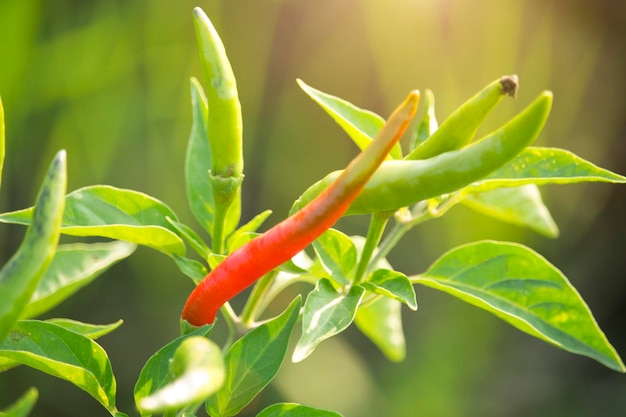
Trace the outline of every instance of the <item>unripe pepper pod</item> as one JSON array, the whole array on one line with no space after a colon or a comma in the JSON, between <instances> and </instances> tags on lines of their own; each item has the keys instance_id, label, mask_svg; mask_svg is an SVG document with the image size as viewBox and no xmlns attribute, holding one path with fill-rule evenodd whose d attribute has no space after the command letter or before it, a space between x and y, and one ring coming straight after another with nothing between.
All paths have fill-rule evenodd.
<instances>
[{"instance_id":1,"label":"unripe pepper pod","mask_svg":"<svg viewBox=\"0 0 626 417\"><path fill-rule=\"evenodd\" d=\"M442 153L459 149L471 142L481 124L506 94L516 98L519 83L517 75L509 75L493 81L455 110L432 135L415 147L404 159L409 160L418 160L427 159Z\"/></svg>"},{"instance_id":2,"label":"unripe pepper pod","mask_svg":"<svg viewBox=\"0 0 626 417\"><path fill-rule=\"evenodd\" d=\"M38 284L53 258L57 248L65 205L66 179L66 151L59 151L52 162L39 192L33 213L32 221L20 246L16 252L0 271L0 342L5 338L28 303Z\"/></svg>"},{"instance_id":3,"label":"unripe pepper pod","mask_svg":"<svg viewBox=\"0 0 626 417\"><path fill-rule=\"evenodd\" d=\"M419 99L419 92L413 91L395 111L369 146L351 162L338 178L329 185L324 191L301 210L233 252L202 280L189 297L182 312L182 318L191 324L198 326L213 322L217 312L222 305L248 287L265 274L288 260L301 251L335 223L344 214L366 183L401 137L414 116Z\"/></svg>"},{"instance_id":4,"label":"unripe pepper pod","mask_svg":"<svg viewBox=\"0 0 626 417\"><path fill-rule=\"evenodd\" d=\"M212 175L226 177L240 177L243 171L242 136L242 118L235 77L221 40L210 20L200 8L194 8L194 19L201 62L205 80L208 85L206 92L208 101L209 113L207 124L208 138L212 153Z\"/></svg>"},{"instance_id":5,"label":"unripe pepper pod","mask_svg":"<svg viewBox=\"0 0 626 417\"><path fill-rule=\"evenodd\" d=\"M242 141L243 129L241 107L238 95L236 80L222 41L210 20L200 8L194 8L194 19L201 63L205 80L208 85L206 92L208 104L208 113L206 123L207 135L211 153L211 167L209 175L214 203L214 213L211 233L213 250L218 253L222 253L225 238L239 221L240 213L240 190L243 178L243 162Z\"/></svg>"}]
</instances>

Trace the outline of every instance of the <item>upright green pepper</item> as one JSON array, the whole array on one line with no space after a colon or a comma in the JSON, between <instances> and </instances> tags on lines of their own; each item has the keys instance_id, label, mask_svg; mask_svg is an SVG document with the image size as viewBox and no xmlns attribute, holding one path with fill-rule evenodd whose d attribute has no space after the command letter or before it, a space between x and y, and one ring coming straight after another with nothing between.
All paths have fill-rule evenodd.
<instances>
[{"instance_id":1,"label":"upright green pepper","mask_svg":"<svg viewBox=\"0 0 626 417\"><path fill-rule=\"evenodd\" d=\"M343 215L362 189L365 184L403 134L414 115L420 95L414 90L394 112L370 145L352 161L337 179L333 182L316 198L298 212L233 252L202 280L189 297L182 312L183 319L196 326L212 323L219 308L226 302L252 284L263 275L290 259L307 246L329 228Z\"/></svg>"},{"instance_id":2,"label":"upright green pepper","mask_svg":"<svg viewBox=\"0 0 626 417\"><path fill-rule=\"evenodd\" d=\"M375 173L346 213L348 215L369 213L390 210L394 211L426 199L455 191L480 179L504 165L535 140L541 131L548 117L552 101L552 93L544 92L522 112L502 127L478 141L458 150L443 153L426 160L411 161L407 160L385 161ZM306 190L295 204L296 208L302 207L315 198L342 174L340 170L330 174Z\"/></svg>"},{"instance_id":3,"label":"upright green pepper","mask_svg":"<svg viewBox=\"0 0 626 417\"><path fill-rule=\"evenodd\" d=\"M214 252L221 253L224 239L229 230L224 230L229 212L236 211L236 220L233 224L238 223L240 206L240 189L243 178L242 128L242 117L235 77L223 44L216 30L204 12L199 8L194 8L194 19L204 77L208 85L206 92L208 103L207 132L212 158L210 177L215 206L212 235Z\"/></svg>"},{"instance_id":4,"label":"upright green pepper","mask_svg":"<svg viewBox=\"0 0 626 417\"><path fill-rule=\"evenodd\" d=\"M487 116L492 111L505 95L516 96L518 85L518 77L510 74L492 82L468 100L450 115L432 135L414 148L404 159L410 160L427 159L445 152L459 149L467 145L474 137L479 127Z\"/></svg>"},{"instance_id":5,"label":"upright green pepper","mask_svg":"<svg viewBox=\"0 0 626 417\"><path fill-rule=\"evenodd\" d=\"M65 151L60 151L56 156L51 164L36 201L32 222L27 231L22 243L16 252L0 272L0 341L6 337L22 311L29 301L45 271L53 258L59 237L65 202L66 180L66 160Z\"/></svg>"}]
</instances>

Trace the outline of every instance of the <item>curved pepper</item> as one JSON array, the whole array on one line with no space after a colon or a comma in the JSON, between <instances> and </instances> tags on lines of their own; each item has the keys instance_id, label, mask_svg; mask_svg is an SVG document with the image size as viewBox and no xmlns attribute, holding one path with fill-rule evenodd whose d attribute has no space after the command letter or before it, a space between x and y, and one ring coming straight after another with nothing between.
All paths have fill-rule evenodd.
<instances>
[{"instance_id":1,"label":"curved pepper","mask_svg":"<svg viewBox=\"0 0 626 417\"><path fill-rule=\"evenodd\" d=\"M241 107L235 77L223 44L218 34L207 15L198 6L194 11L194 19L201 63L207 87L206 93L208 104L208 113L206 117L206 129L211 155L211 165L209 177L214 203L213 223L211 233L213 249L216 253L222 253L225 238L234 228L239 221L241 200L240 191L243 178L243 168L244 164L242 146L243 127Z\"/></svg>"},{"instance_id":2,"label":"curved pepper","mask_svg":"<svg viewBox=\"0 0 626 417\"><path fill-rule=\"evenodd\" d=\"M444 153L428 159L412 161L402 160L384 162L366 185L359 196L347 211L346 215L362 214L389 210L394 211L426 199L435 197L458 190L484 177L509 161L534 141L541 131L548 117L552 101L552 93L544 92L522 112L502 127L482 139L459 150ZM342 171L337 171L328 175L305 191L295 204L295 208L301 207L311 201L325 189L340 175Z\"/></svg>"},{"instance_id":3,"label":"curved pepper","mask_svg":"<svg viewBox=\"0 0 626 417\"><path fill-rule=\"evenodd\" d=\"M346 169L321 193L300 211L289 217L262 235L252 240L229 255L211 272L202 280L189 297L182 312L182 318L192 324L197 326L213 322L217 312L222 305L252 284L263 275L290 259L307 246L335 223L345 212L360 192L365 184L403 134L415 113L420 94L414 90L394 112L370 145L350 163Z\"/></svg>"},{"instance_id":4,"label":"curved pepper","mask_svg":"<svg viewBox=\"0 0 626 417\"><path fill-rule=\"evenodd\" d=\"M492 82L455 110L432 135L415 147L404 159L411 160L427 159L445 152L459 149L471 142L479 127L485 119L502 99L505 95L516 96L518 85L518 77L514 75L500 77L501 78Z\"/></svg>"}]
</instances>

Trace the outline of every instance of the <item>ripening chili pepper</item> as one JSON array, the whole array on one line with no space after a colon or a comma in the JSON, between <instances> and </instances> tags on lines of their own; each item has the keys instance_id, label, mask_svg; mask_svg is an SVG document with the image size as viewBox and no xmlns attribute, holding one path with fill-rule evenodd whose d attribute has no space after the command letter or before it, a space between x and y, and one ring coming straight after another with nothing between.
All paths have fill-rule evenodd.
<instances>
[{"instance_id":1,"label":"ripening chili pepper","mask_svg":"<svg viewBox=\"0 0 626 417\"><path fill-rule=\"evenodd\" d=\"M411 205L423 200L453 192L483 178L509 161L534 141L541 131L548 117L552 101L552 93L544 92L523 111L503 126L480 140L459 150L447 152L425 160L410 161L406 160L386 161L381 165L345 214L350 215L386 211L394 211ZM328 175L305 191L294 205L296 209L306 204L318 195L341 174L340 170Z\"/></svg>"},{"instance_id":2,"label":"ripening chili pepper","mask_svg":"<svg viewBox=\"0 0 626 417\"><path fill-rule=\"evenodd\" d=\"M206 92L209 108L209 114L207 122L208 138L212 153L212 174L224 177L240 177L243 171L242 140L242 123L241 108L238 96L236 81L232 68L226 54L224 46L212 23L203 11L197 7L194 11L194 19L201 62L205 80L209 87Z\"/></svg>"},{"instance_id":3,"label":"ripening chili pepper","mask_svg":"<svg viewBox=\"0 0 626 417\"><path fill-rule=\"evenodd\" d=\"M212 323L218 310L222 305L252 284L263 275L285 262L301 251L335 223L345 212L360 192L365 184L403 134L414 115L419 99L419 92L413 91L395 111L369 146L351 162L338 178L301 210L233 252L202 280L189 297L182 312L183 319L196 326Z\"/></svg>"},{"instance_id":4,"label":"ripening chili pepper","mask_svg":"<svg viewBox=\"0 0 626 417\"><path fill-rule=\"evenodd\" d=\"M404 159L411 160L427 159L445 152L459 149L470 143L483 121L502 99L505 95L516 96L518 85L518 77L514 75L501 77L501 78L492 82L468 100L454 111L431 136L414 148Z\"/></svg>"},{"instance_id":5,"label":"ripening chili pepper","mask_svg":"<svg viewBox=\"0 0 626 417\"><path fill-rule=\"evenodd\" d=\"M4 339L11 329L30 300L40 280L54 256L60 232L65 202L66 180L66 164L65 151L60 151L51 164L37 198L31 223L19 248L0 272L0 341Z\"/></svg>"}]
</instances>

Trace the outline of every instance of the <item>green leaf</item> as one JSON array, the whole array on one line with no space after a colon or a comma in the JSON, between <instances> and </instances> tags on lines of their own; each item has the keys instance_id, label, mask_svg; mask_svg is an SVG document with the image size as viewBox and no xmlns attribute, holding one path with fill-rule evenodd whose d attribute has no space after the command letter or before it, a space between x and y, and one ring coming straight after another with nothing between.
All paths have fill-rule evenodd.
<instances>
[{"instance_id":1,"label":"green leaf","mask_svg":"<svg viewBox=\"0 0 626 417\"><path fill-rule=\"evenodd\" d=\"M329 280L320 278L315 289L309 293L304 307L303 318L303 328L301 337L297 344L292 357L292 362L300 362L310 355L318 344L346 329L353 321L360 301L365 291L361 286L353 286L346 295L337 292Z\"/></svg>"},{"instance_id":2,"label":"green leaf","mask_svg":"<svg viewBox=\"0 0 626 417\"><path fill-rule=\"evenodd\" d=\"M259 326L234 343L226 355L225 360L227 372L225 383L219 391L207 401L206 406L207 413L214 417L234 416L247 405L274 377L282 365L288 345L289 339L299 314L301 300L299 295L281 315Z\"/></svg>"},{"instance_id":3,"label":"green leaf","mask_svg":"<svg viewBox=\"0 0 626 417\"><path fill-rule=\"evenodd\" d=\"M559 233L558 227L544 203L537 185L533 184L527 184L519 187L499 188L481 193L468 195L463 199L462 203L479 212L505 222L528 228L547 237L556 238Z\"/></svg>"},{"instance_id":4,"label":"green leaf","mask_svg":"<svg viewBox=\"0 0 626 417\"><path fill-rule=\"evenodd\" d=\"M139 399L138 408L142 410L142 414L169 412L185 409L194 412L206 398L218 390L223 383L225 371L224 362L220 348L213 342L201 336L187 337L178 347L170 363L169 371L170 379L169 383L150 395Z\"/></svg>"},{"instance_id":5,"label":"green leaf","mask_svg":"<svg viewBox=\"0 0 626 417\"><path fill-rule=\"evenodd\" d=\"M9 358L4 357L0 356L0 373L8 370L20 365L20 363Z\"/></svg>"},{"instance_id":6,"label":"green leaf","mask_svg":"<svg viewBox=\"0 0 626 417\"><path fill-rule=\"evenodd\" d=\"M406 347L402 324L401 307L401 303L394 299L386 297L381 297L370 303L365 303L359 307L355 319L355 323L359 330L375 344L388 359L394 362L399 362L404 360L406 356Z\"/></svg>"},{"instance_id":7,"label":"green leaf","mask_svg":"<svg viewBox=\"0 0 626 417\"><path fill-rule=\"evenodd\" d=\"M313 242L313 246L318 257L325 270L333 280L342 285L348 285L350 282L350 275L356 266L357 262L357 251L355 246L351 239L346 235L339 231L334 229L329 229Z\"/></svg>"},{"instance_id":8,"label":"green leaf","mask_svg":"<svg viewBox=\"0 0 626 417\"><path fill-rule=\"evenodd\" d=\"M315 408L294 403L278 403L270 406L260 412L256 417L342 417L341 414L331 411Z\"/></svg>"},{"instance_id":9,"label":"green leaf","mask_svg":"<svg viewBox=\"0 0 626 417\"><path fill-rule=\"evenodd\" d=\"M30 318L44 313L68 298L81 288L90 283L107 269L115 263L129 256L135 250L135 244L119 241L105 243L85 244L78 243L59 246L53 260L43 276L29 303L21 313L20 318Z\"/></svg>"},{"instance_id":10,"label":"green leaf","mask_svg":"<svg viewBox=\"0 0 626 417\"><path fill-rule=\"evenodd\" d=\"M481 241L456 248L445 254L430 267L426 273L411 278L414 282L446 292L488 311L521 330L565 350L593 358L609 368L622 372L626 371L623 363L597 324L585 302L562 273L537 253L519 244L488 241Z\"/></svg>"},{"instance_id":11,"label":"green leaf","mask_svg":"<svg viewBox=\"0 0 626 417\"><path fill-rule=\"evenodd\" d=\"M144 398L149 397L164 387L169 383L169 374L170 362L179 346L188 338L200 336L206 336L214 325L208 325L195 329L194 331L179 337L161 348L155 354L150 357L142 369L134 388L134 397L137 404Z\"/></svg>"},{"instance_id":12,"label":"green leaf","mask_svg":"<svg viewBox=\"0 0 626 417\"><path fill-rule=\"evenodd\" d=\"M357 107L347 101L331 95L322 92L309 86L298 78L297 82L307 95L308 95L326 111L344 130L361 150L368 146L371 141L381 129L385 122L383 118L372 112ZM396 144L390 153L391 158L396 159L402 159L402 151L400 145Z\"/></svg>"},{"instance_id":13,"label":"green leaf","mask_svg":"<svg viewBox=\"0 0 626 417\"><path fill-rule=\"evenodd\" d=\"M1 183L5 154L5 130L4 115L4 111L2 101L0 97L0 185Z\"/></svg>"},{"instance_id":14,"label":"green leaf","mask_svg":"<svg viewBox=\"0 0 626 417\"><path fill-rule=\"evenodd\" d=\"M106 325L97 325L85 323L69 319L61 318L52 318L45 321L62 327L68 330L94 340L111 332L118 328L123 323L122 319L114 323ZM0 356L0 372L3 372L7 370L20 365L20 362L9 358Z\"/></svg>"},{"instance_id":15,"label":"green leaf","mask_svg":"<svg viewBox=\"0 0 626 417\"><path fill-rule=\"evenodd\" d=\"M212 233L213 229L213 221L215 206L209 172L211 168L212 160L211 152L208 140L207 128L208 106L206 97L200 83L193 77L191 83L191 97L193 122L187 149L185 165L185 177L188 203L194 216L200 224L207 232Z\"/></svg>"},{"instance_id":16,"label":"green leaf","mask_svg":"<svg viewBox=\"0 0 626 417\"><path fill-rule=\"evenodd\" d=\"M178 233L180 237L184 239L196 252L196 253L202 257L202 259L207 259L211 252L210 248L208 246L200 237L197 233L187 226L168 217L166 219Z\"/></svg>"},{"instance_id":17,"label":"green leaf","mask_svg":"<svg viewBox=\"0 0 626 417\"><path fill-rule=\"evenodd\" d=\"M208 263L210 268L213 269L226 258L226 255L211 254L208 259Z\"/></svg>"},{"instance_id":18,"label":"green leaf","mask_svg":"<svg viewBox=\"0 0 626 417\"><path fill-rule=\"evenodd\" d=\"M112 413L115 411L115 404L116 384L106 352L91 339L52 323L29 320L24 320L17 323L7 339L0 344L0 356L8 358L51 375L70 382L88 393Z\"/></svg>"},{"instance_id":19,"label":"green leaf","mask_svg":"<svg viewBox=\"0 0 626 417\"><path fill-rule=\"evenodd\" d=\"M174 255L173 256L177 266L182 273L193 280L196 285L208 274L208 272L205 266L199 262L182 256Z\"/></svg>"},{"instance_id":20,"label":"green leaf","mask_svg":"<svg viewBox=\"0 0 626 417\"><path fill-rule=\"evenodd\" d=\"M26 393L21 396L18 400L7 409L4 412L0 411L0 417L26 417L30 412L34 406L37 400L38 396L38 392L36 388L30 388ZM1 109L1 102L0 104L0 111Z\"/></svg>"},{"instance_id":21,"label":"green leaf","mask_svg":"<svg viewBox=\"0 0 626 417\"><path fill-rule=\"evenodd\" d=\"M500 187L513 187L528 184L566 184L582 182L597 182L626 183L626 177L614 173L608 170L599 167L577 156L571 152L559 148L527 147L510 162L479 181L463 189L462 193L469 194L489 190Z\"/></svg>"},{"instance_id":22,"label":"green leaf","mask_svg":"<svg viewBox=\"0 0 626 417\"><path fill-rule=\"evenodd\" d=\"M123 320L118 320L117 322L105 325L96 325L64 318L47 319L46 322L52 323L79 334L94 340L110 333L119 327L123 324Z\"/></svg>"},{"instance_id":23,"label":"green leaf","mask_svg":"<svg viewBox=\"0 0 626 417\"><path fill-rule=\"evenodd\" d=\"M386 269L377 269L371 276L368 281L361 284L365 289L377 294L392 298L405 304L414 311L417 310L416 295L412 284L408 277L400 272Z\"/></svg>"},{"instance_id":24,"label":"green leaf","mask_svg":"<svg viewBox=\"0 0 626 417\"><path fill-rule=\"evenodd\" d=\"M143 193L104 185L96 185L79 189L67 195L65 199L65 209L61 231L64 234L76 236L98 236L130 242L151 247L167 254L184 254L185 247L183 242L172 229L166 217L176 219L176 215L165 204ZM32 208L0 214L0 222L21 224L25 225L29 224L32 216Z\"/></svg>"},{"instance_id":25,"label":"green leaf","mask_svg":"<svg viewBox=\"0 0 626 417\"><path fill-rule=\"evenodd\" d=\"M4 340L26 306L53 258L59 240L61 223L64 208L66 184L66 156L65 151L59 151L55 157L48 170L42 186L38 194L33 216L33 223L28 228L25 236L19 248L0 271L0 341Z\"/></svg>"},{"instance_id":26,"label":"green leaf","mask_svg":"<svg viewBox=\"0 0 626 417\"><path fill-rule=\"evenodd\" d=\"M236 249L244 245L256 237L260 236L260 233L248 232L239 233L233 236L233 239L230 239L227 245L229 253L232 253Z\"/></svg>"}]
</instances>

